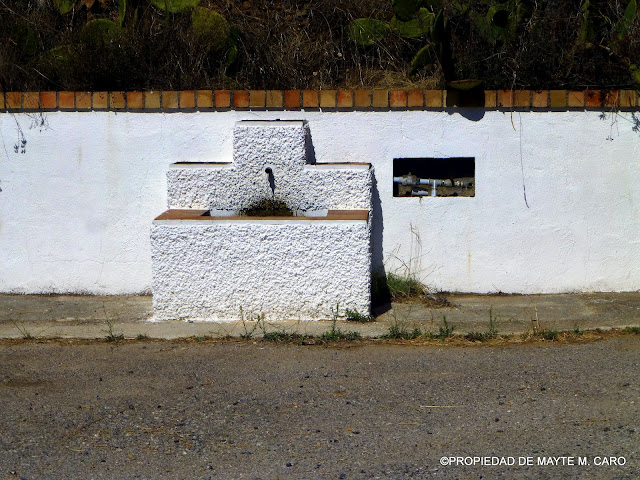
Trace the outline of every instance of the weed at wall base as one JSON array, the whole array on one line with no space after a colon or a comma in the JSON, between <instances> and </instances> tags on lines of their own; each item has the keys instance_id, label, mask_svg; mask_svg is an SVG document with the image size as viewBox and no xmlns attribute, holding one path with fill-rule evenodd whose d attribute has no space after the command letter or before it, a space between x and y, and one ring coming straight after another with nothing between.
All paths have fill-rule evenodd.
<instances>
[{"instance_id":1,"label":"weed at wall base","mask_svg":"<svg viewBox=\"0 0 640 480\"><path fill-rule=\"evenodd\" d=\"M350 340L357 340L362 338L361 333L353 331L344 332L336 326L337 320L340 315L339 312L339 303L337 303L335 309L331 308L332 323L331 327L329 331L322 334L321 339L327 341Z\"/></svg>"},{"instance_id":2,"label":"weed at wall base","mask_svg":"<svg viewBox=\"0 0 640 480\"><path fill-rule=\"evenodd\" d=\"M375 319L372 315L368 315L362 314L356 309L352 310L347 308L345 311L346 320L349 321L364 323L371 322L375 321Z\"/></svg>"},{"instance_id":3,"label":"weed at wall base","mask_svg":"<svg viewBox=\"0 0 640 480\"><path fill-rule=\"evenodd\" d=\"M434 308L450 306L445 294L441 292L435 292L419 280L414 274L401 275L389 272L386 276L383 274L377 274L372 276L372 295L373 303L378 304L382 304L390 302L408 302L417 301L428 304Z\"/></svg>"},{"instance_id":4,"label":"weed at wall base","mask_svg":"<svg viewBox=\"0 0 640 480\"><path fill-rule=\"evenodd\" d=\"M105 340L107 342L116 342L124 339L124 334L120 333L115 333L114 324L112 319L107 315L106 308L103 301L103 312L105 317L105 321L107 326Z\"/></svg>"}]
</instances>

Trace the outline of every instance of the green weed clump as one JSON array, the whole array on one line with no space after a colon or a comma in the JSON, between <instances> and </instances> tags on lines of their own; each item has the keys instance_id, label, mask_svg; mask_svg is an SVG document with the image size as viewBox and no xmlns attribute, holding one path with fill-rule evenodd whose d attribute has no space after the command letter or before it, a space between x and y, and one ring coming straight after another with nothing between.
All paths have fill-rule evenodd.
<instances>
[{"instance_id":1,"label":"green weed clump","mask_svg":"<svg viewBox=\"0 0 640 480\"><path fill-rule=\"evenodd\" d=\"M350 341L355 340L360 340L362 337L360 333L356 331L349 331L345 332L338 328L334 329L332 329L322 334L321 339L325 341L335 341L346 340Z\"/></svg>"},{"instance_id":2,"label":"green weed clump","mask_svg":"<svg viewBox=\"0 0 640 480\"><path fill-rule=\"evenodd\" d=\"M368 315L360 313L357 309L352 310L347 308L345 310L345 314L347 321L350 321L363 323L372 322L376 320L372 315Z\"/></svg>"},{"instance_id":3,"label":"green weed clump","mask_svg":"<svg viewBox=\"0 0 640 480\"><path fill-rule=\"evenodd\" d=\"M18 330L21 335L22 339L27 340L32 340L35 338L20 319L17 322L13 320L11 321L15 328Z\"/></svg>"},{"instance_id":4,"label":"green weed clump","mask_svg":"<svg viewBox=\"0 0 640 480\"><path fill-rule=\"evenodd\" d=\"M489 312L489 327L487 331L483 332L470 332L464 335L464 338L470 341L477 342L475 341L484 342L497 338L498 334L497 325L497 316L494 316L493 311L491 306Z\"/></svg>"},{"instance_id":5,"label":"green weed clump","mask_svg":"<svg viewBox=\"0 0 640 480\"><path fill-rule=\"evenodd\" d=\"M395 323L389 327L388 333L382 335L382 338L389 339L403 339L408 340L418 338L424 335L422 331L418 326L411 329L406 326L407 325Z\"/></svg>"},{"instance_id":6,"label":"green weed clump","mask_svg":"<svg viewBox=\"0 0 640 480\"><path fill-rule=\"evenodd\" d=\"M332 324L330 330L322 334L321 339L325 341L353 340L358 340L362 338L361 334L356 331L352 331L344 332L339 328L337 326L337 320L340 315L339 307L339 303L337 303L335 309L331 308Z\"/></svg>"},{"instance_id":7,"label":"green weed clump","mask_svg":"<svg viewBox=\"0 0 640 480\"><path fill-rule=\"evenodd\" d=\"M195 336L194 335L193 340L197 342L202 342L207 341L212 339L213 337L209 335L203 335L199 336Z\"/></svg>"},{"instance_id":8,"label":"green weed clump","mask_svg":"<svg viewBox=\"0 0 640 480\"><path fill-rule=\"evenodd\" d=\"M497 334L492 332L486 331L488 332L470 332L464 335L464 339L475 342L484 342L488 341L497 337Z\"/></svg>"},{"instance_id":9,"label":"green weed clump","mask_svg":"<svg viewBox=\"0 0 640 480\"><path fill-rule=\"evenodd\" d=\"M544 340L554 341L558 340L559 334L558 330L552 329L544 329L537 332L536 336Z\"/></svg>"},{"instance_id":10,"label":"green weed clump","mask_svg":"<svg viewBox=\"0 0 640 480\"><path fill-rule=\"evenodd\" d=\"M438 339L443 341L448 338L452 336L455 329L455 325L451 324L447 321L446 316L443 316L442 320L443 324L439 329L437 333L429 333L428 336L429 338Z\"/></svg>"},{"instance_id":11,"label":"green weed clump","mask_svg":"<svg viewBox=\"0 0 640 480\"><path fill-rule=\"evenodd\" d=\"M263 340L272 342L281 343L290 343L300 345L309 345L315 343L315 337L312 335L295 333L291 333L282 331L271 331L273 332L268 332L263 335Z\"/></svg>"},{"instance_id":12,"label":"green weed clump","mask_svg":"<svg viewBox=\"0 0 640 480\"><path fill-rule=\"evenodd\" d=\"M443 292L434 292L412 273L402 274L390 272L386 274L378 272L372 276L372 299L374 304L385 304L391 302L418 302L429 305L433 308L439 308L451 305Z\"/></svg>"},{"instance_id":13,"label":"green weed clump","mask_svg":"<svg viewBox=\"0 0 640 480\"><path fill-rule=\"evenodd\" d=\"M418 297L423 297L427 292L426 286L421 282L412 276L403 276L393 273L389 273L387 276L387 284L390 296L393 301L399 301L412 299Z\"/></svg>"}]
</instances>

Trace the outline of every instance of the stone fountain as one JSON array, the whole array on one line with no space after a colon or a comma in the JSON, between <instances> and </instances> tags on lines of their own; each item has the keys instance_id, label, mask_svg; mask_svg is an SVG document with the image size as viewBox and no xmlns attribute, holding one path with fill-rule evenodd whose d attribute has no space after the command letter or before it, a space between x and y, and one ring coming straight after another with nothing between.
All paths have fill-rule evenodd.
<instances>
[{"instance_id":1,"label":"stone fountain","mask_svg":"<svg viewBox=\"0 0 640 480\"><path fill-rule=\"evenodd\" d=\"M228 321L240 319L241 308L245 316L264 315L267 320L318 320L330 318L335 305L368 314L370 310L371 284L371 221L372 169L369 164L351 163L313 163L309 125L303 121L239 121L233 131L233 161L229 163L174 163L168 171L168 209L153 221L151 233L154 315L156 320L195 320Z\"/></svg>"}]
</instances>

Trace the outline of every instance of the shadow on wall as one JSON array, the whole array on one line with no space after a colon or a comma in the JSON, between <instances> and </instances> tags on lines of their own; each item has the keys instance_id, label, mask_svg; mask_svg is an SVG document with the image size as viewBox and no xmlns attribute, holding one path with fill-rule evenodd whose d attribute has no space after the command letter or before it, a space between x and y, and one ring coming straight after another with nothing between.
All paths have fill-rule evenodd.
<instances>
[{"instance_id":1,"label":"shadow on wall","mask_svg":"<svg viewBox=\"0 0 640 480\"><path fill-rule=\"evenodd\" d=\"M371 265L372 271L371 286L372 304L373 314L378 315L387 311L391 308L390 299L390 295L386 280L386 274L383 256L383 233L384 227L382 207L379 191L377 185L377 179L374 171L372 182L372 214L371 237Z\"/></svg>"},{"instance_id":2,"label":"shadow on wall","mask_svg":"<svg viewBox=\"0 0 640 480\"><path fill-rule=\"evenodd\" d=\"M446 111L448 115L458 114L464 118L470 121L476 122L482 120L485 114L485 108L448 108Z\"/></svg>"},{"instance_id":3,"label":"shadow on wall","mask_svg":"<svg viewBox=\"0 0 640 480\"><path fill-rule=\"evenodd\" d=\"M305 144L307 155L307 164L313 165L317 164L315 151L311 134L309 129L305 138Z\"/></svg>"}]
</instances>

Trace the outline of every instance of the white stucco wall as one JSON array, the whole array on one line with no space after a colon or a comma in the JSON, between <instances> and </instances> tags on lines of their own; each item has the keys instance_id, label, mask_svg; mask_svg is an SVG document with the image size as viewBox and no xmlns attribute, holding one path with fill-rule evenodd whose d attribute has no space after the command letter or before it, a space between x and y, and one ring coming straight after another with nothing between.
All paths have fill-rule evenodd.
<instances>
[{"instance_id":1,"label":"white stucco wall","mask_svg":"<svg viewBox=\"0 0 640 480\"><path fill-rule=\"evenodd\" d=\"M600 120L598 112L488 112L476 122L457 113L412 111L404 112L286 112L150 113L46 113L44 126L32 128L33 118L23 114L0 114L0 291L21 293L74 292L110 294L150 292L151 280L150 228L152 219L167 208L166 171L176 161L231 161L233 123L245 119L307 119L317 162L368 162L374 166L379 196L374 195L374 214L382 212L382 230L374 224L374 266L384 261L388 271L408 262L426 283L438 289L452 291L546 293L573 291L620 291L640 289L640 135L632 130L629 113ZM476 196L472 198L392 198L392 159L400 157L449 157L475 156ZM24 154L14 152L14 144L20 144L19 126L27 141Z\"/></svg>"}]
</instances>

